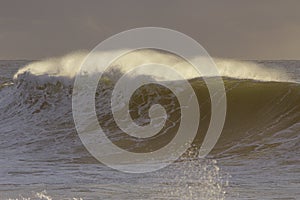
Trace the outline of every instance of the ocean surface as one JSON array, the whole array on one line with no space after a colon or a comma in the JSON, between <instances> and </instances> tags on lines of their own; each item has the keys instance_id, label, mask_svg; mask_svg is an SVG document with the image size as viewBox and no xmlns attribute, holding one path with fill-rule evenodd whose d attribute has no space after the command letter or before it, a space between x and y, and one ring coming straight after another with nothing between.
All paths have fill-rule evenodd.
<instances>
[{"instance_id":1,"label":"ocean surface","mask_svg":"<svg viewBox=\"0 0 300 200\"><path fill-rule=\"evenodd\" d=\"M207 88L201 77L192 77L189 81L198 97L201 113L200 126L197 137L188 151L174 163L167 167L158 171L140 174L131 174L119 172L104 165L91 156L82 143L76 131L72 114L72 88L74 79L68 74L71 69L69 65L76 61L78 54L59 59L40 61L0 61L0 199L32 199L69 199L73 200L86 199L212 199L262 199L293 200L300 199L300 86L300 61L244 61L222 60L216 61L223 77L227 98L227 114L224 128L221 137L212 152L205 158L200 158L196 155L210 120L210 103ZM105 80L99 82L99 92L96 96L96 107L99 124L106 127L111 140L123 148L135 152L144 152L159 148L172 138L180 121L180 111L178 103L172 92L162 87L149 84L138 89L132 99L132 117L141 125L149 123L147 112L153 101L163 105L170 117L170 121L159 134L150 141L137 141L133 138L125 137L112 120L112 116L109 110L109 98L116 78L121 71L106 72ZM73 62L62 62L70 59Z\"/></svg>"}]
</instances>

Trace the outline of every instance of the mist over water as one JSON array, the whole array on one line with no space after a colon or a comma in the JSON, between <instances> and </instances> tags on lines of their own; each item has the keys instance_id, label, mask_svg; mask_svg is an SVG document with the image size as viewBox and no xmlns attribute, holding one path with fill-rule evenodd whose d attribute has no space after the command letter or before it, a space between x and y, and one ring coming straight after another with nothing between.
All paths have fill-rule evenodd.
<instances>
[{"instance_id":1,"label":"mist over water","mask_svg":"<svg viewBox=\"0 0 300 200\"><path fill-rule=\"evenodd\" d=\"M72 93L74 78L87 52L79 52L60 57L35 62L19 61L0 61L0 132L1 136L0 149L0 199L173 199L298 199L300 195L297 189L300 187L299 174L300 88L298 83L300 75L300 61L239 61L227 59L214 59L220 73L223 77L228 103L226 120L223 132L216 146L206 159L198 158L197 153L207 129L211 113L211 105L207 88L202 78L196 75L187 62L171 54L152 50L133 52L115 61L111 69L105 72L99 83L96 95L96 107L99 124L103 125L112 141L127 150L147 152L162 146L176 134L180 120L180 111L176 96L165 88L154 85L145 85L137 90L131 100L131 115L136 122L142 125L149 122L148 111L153 102L159 103L166 109L169 120L158 136L153 138L151 143L146 141L142 143L132 138L126 138L114 122L111 112L110 99L114 85L123 73L140 64L146 60L165 64L179 69L192 86L198 98L201 115L199 131L192 148L173 164L156 172L136 175L120 173L101 164L89 154L82 144L76 132L72 115ZM170 81L177 85L180 81L162 71L160 81ZM92 65L85 75L91 76L100 70L102 66ZM103 52L94 55L96 60L114 52ZM133 79L142 74L137 73ZM184 88L180 88L184 94Z\"/></svg>"}]
</instances>

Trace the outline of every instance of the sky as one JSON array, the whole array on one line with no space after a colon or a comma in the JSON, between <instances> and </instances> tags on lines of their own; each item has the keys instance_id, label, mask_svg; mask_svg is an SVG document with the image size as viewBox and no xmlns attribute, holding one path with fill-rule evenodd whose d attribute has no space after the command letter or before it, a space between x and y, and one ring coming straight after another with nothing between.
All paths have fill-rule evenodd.
<instances>
[{"instance_id":1,"label":"sky","mask_svg":"<svg viewBox=\"0 0 300 200\"><path fill-rule=\"evenodd\" d=\"M0 59L39 59L63 55L78 50L92 50L98 43L119 32L138 27L153 26L169 28L185 33L199 42L208 52L211 56L218 57L241 59L262 59L267 60L290 59L300 59L300 1L295 0L253 0L249 1L239 0L209 0L205 1L175 0L101 0L97 1L61 0L46 1L34 0L21 1L11 0L0 0Z\"/></svg>"}]
</instances>

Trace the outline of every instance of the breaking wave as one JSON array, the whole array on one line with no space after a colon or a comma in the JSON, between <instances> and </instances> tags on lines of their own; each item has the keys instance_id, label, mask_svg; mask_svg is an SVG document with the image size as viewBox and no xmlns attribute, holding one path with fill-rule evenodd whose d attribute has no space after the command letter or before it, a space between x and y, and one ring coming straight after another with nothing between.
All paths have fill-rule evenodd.
<instances>
[{"instance_id":1,"label":"breaking wave","mask_svg":"<svg viewBox=\"0 0 300 200\"><path fill-rule=\"evenodd\" d=\"M228 109L225 125L222 135L214 152L234 152L236 148L247 151L263 148L272 148L281 146L281 143L285 144L298 136L295 132L282 140L272 140L273 137L284 137L283 134L298 126L300 119L300 87L282 70L270 69L258 63L223 59L214 59L220 73L223 77L227 95ZM54 58L30 63L15 74L13 83L6 83L0 92L4 94L0 99L1 123L6 123L8 118L28 118L49 130L53 127L67 129L74 133L71 102L74 77L87 53L78 52L59 58ZM166 109L169 120L159 134L149 140L142 141L135 138L126 136L117 126L114 121L111 113L110 100L114 85L126 70L132 66L136 66L147 60L153 62L167 63L169 66L186 69L190 66L172 54L151 50L145 51L135 51L118 60L113 63L114 69L105 72L99 83L98 90L96 94L96 105L99 122L106 129L111 140L121 147L134 152L147 152L161 147L174 137L180 121L180 111L178 101L171 91L156 85L146 85L138 89L132 97L131 102L131 115L137 124L144 125L149 123L148 111L153 103L159 103ZM193 70L185 70L185 74L196 93L199 102L201 114L200 125L195 143L196 146L201 144L209 123L211 106L208 91L202 77L196 76ZM92 74L99 69L94 66L87 74ZM93 56L100 57L112 52L104 52ZM245 143L236 145L236 141L244 141ZM262 145L262 140L271 140ZM51 135L48 139L52 139L56 136ZM176 83L181 80L172 80ZM168 77L162 71L162 75ZM27 112L22 112L25 108ZM242 138L251 138L246 140Z\"/></svg>"}]
</instances>

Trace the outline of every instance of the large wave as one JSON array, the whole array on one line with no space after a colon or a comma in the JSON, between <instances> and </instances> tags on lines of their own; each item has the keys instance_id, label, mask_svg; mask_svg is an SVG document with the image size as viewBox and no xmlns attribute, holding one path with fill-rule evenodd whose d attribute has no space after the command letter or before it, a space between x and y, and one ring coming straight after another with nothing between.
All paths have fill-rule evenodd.
<instances>
[{"instance_id":1,"label":"large wave","mask_svg":"<svg viewBox=\"0 0 300 200\"><path fill-rule=\"evenodd\" d=\"M13 68L7 67L9 73L0 73L0 133L2 137L0 153L4 184L2 189L18 194L21 189L11 189L20 184L34 185L44 182L53 184L64 183L61 193L65 194L66 189L65 185L79 184L88 182L99 183L99 180L110 181L115 178L119 184L131 183L126 176L115 176L115 172L108 173L107 169L98 168L99 164L87 151L77 135L72 114L72 97L74 78L87 52L77 52L58 58L52 58L27 64L14 75L14 80L11 79ZM276 184L276 188L286 185L286 178L291 180L291 188L297 188L298 180L290 178L298 172L296 167L299 163L300 101L300 85L289 74L294 73L293 69L286 73L285 68L290 66L290 62L280 61L280 68L268 67L261 62L239 61L228 59L214 59L225 86L227 98L227 114L224 129L217 144L209 157L218 158L218 162L229 166L232 171L232 176L243 177L242 186L252 188L252 183L256 183L260 186ZM170 173L163 171L155 176L149 175L156 182L160 177L163 183L162 190L167 196L171 194L181 199L188 191L188 199L192 195L209 199L223 199L223 187L220 183L219 169L214 160L202 166L196 156L207 130L211 114L211 101L205 81L179 58L173 55L158 51L149 50L147 51L136 51L116 61L113 69L105 71L99 83L95 99L98 120L107 135L116 145L133 152L148 152L160 148L173 138L180 122L180 108L176 96L168 89L152 84L141 87L132 96L130 102L130 113L133 120L141 126L149 123L149 109L153 103L158 103L164 107L168 116L166 124L158 135L144 141L129 137L116 126L111 111L110 97L115 84L128 69L147 60L161 62L182 70L196 93L200 109L200 126L192 148L170 168ZM87 74L92 75L102 69L92 65ZM115 52L104 52L95 55L95 61L101 56L109 55ZM33 195L41 198L53 198L42 192ZM90 185L77 190L90 192L90 188L96 188ZM171 76L161 71L162 79ZM109 175L95 175L101 170ZM180 87L180 80L171 80ZM139 181L131 180L137 183L134 187L140 187ZM201 185L190 185L194 180ZM273 177L265 182L265 176ZM101 196L103 192L103 186L100 186ZM233 186L241 181L232 182ZM111 183L107 189L111 192ZM299 66L299 62L295 61L295 65ZM180 89L184 94L183 85Z\"/></svg>"},{"instance_id":2,"label":"large wave","mask_svg":"<svg viewBox=\"0 0 300 200\"><path fill-rule=\"evenodd\" d=\"M297 135L294 129L299 130L300 112L299 104L300 98L300 86L281 69L268 68L261 64L245 61L238 61L227 59L215 59L218 69L224 80L227 96L228 106L225 126L215 152L226 154L225 152L235 152L234 149L242 149L246 151L267 148L281 147L289 143L293 144L293 140ZM0 88L1 96L0 100L1 122L13 125L16 121L25 123L24 119L30 120L30 128L36 126L36 131L48 133L54 129L61 135L63 131L67 129L71 132L75 132L71 104L73 82L82 62L87 54L86 52L77 52L58 58L53 58L31 63L20 69L14 76L14 84L8 83ZM201 112L200 128L194 145L201 144L209 123L211 108L208 91L204 81L191 69L186 69L190 66L174 55L152 50L145 51L135 51L114 62L115 70L107 71L100 82L96 98L97 113L100 124L106 128L113 141L117 144L132 151L148 151L159 148L164 145L173 137L180 122L179 104L171 91L152 85L147 85L136 91L132 99L131 115L137 123L143 125L149 122L148 110L153 103L158 103L164 106L169 115L170 119L162 131L153 140L137 143L136 139L128 137L121 132L115 124L111 113L110 102L110 95L116 82L128 68L139 65L145 61L164 63L170 66L184 69L185 74L195 91L198 98ZM86 73L91 74L100 69L95 65ZM94 54L95 58L100 56L104 57L112 51ZM58 135L52 134L44 140L53 140ZM83 149L81 143L77 142L78 146ZM169 77L162 72L162 76ZM285 133L292 132L289 136ZM61 149L65 149L64 144Z\"/></svg>"}]
</instances>

